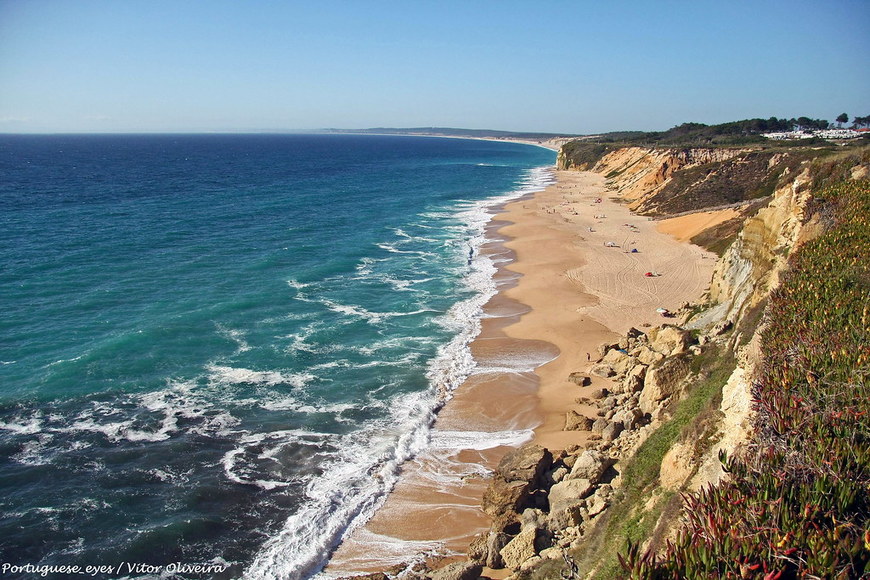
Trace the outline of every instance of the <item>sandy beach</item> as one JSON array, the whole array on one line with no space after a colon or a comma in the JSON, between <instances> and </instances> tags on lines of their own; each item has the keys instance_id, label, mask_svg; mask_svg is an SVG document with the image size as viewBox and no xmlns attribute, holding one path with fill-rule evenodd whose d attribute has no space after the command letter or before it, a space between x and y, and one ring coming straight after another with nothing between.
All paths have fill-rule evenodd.
<instances>
[{"instance_id":1,"label":"sandy beach","mask_svg":"<svg viewBox=\"0 0 870 580\"><path fill-rule=\"evenodd\" d=\"M674 310L700 296L709 283L716 256L683 241L682 231L692 224L658 222L632 214L623 204L609 198L604 177L590 172L558 171L556 183L539 193L506 205L490 226L491 242L481 249L504 262L498 273L499 293L486 305L481 335L472 343L472 352L482 371L469 377L437 417L431 451L405 465L400 483L369 523L352 533L336 552L326 572L335 575L384 569L385 564L404 562L435 541L449 551L463 552L473 536L489 527L489 519L478 507L487 482L485 475L510 448L529 438L552 450L586 443L587 431L563 431L566 412L571 408L594 416L594 409L578 404L577 399L592 389L608 386L608 380L595 377L591 387L581 388L567 379L571 372L586 370L597 358L597 347L631 328L666 323L656 309ZM467 449L456 455L440 451L439 438L455 441L457 437L468 439ZM504 444L478 449L477 439L498 432Z\"/></svg>"}]
</instances>

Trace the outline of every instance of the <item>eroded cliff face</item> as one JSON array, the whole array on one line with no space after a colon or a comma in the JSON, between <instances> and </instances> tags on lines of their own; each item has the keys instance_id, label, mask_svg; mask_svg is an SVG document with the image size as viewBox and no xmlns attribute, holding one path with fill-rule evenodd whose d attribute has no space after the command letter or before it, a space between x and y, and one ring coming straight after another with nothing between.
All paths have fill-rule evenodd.
<instances>
[{"instance_id":1,"label":"eroded cliff face","mask_svg":"<svg viewBox=\"0 0 870 580\"><path fill-rule=\"evenodd\" d=\"M627 202L632 210L644 215L667 216L717 207L747 205L771 195L782 176L795 172L804 159L814 156L810 151L781 151L757 148L650 148L637 146L617 148L611 145L569 144L564 147L558 159L559 167L565 169L590 170L604 175L614 195Z\"/></svg>"},{"instance_id":2,"label":"eroded cliff face","mask_svg":"<svg viewBox=\"0 0 870 580\"><path fill-rule=\"evenodd\" d=\"M732 324L738 322L742 315L760 304L774 287L790 253L802 239L812 235L813 225L807 223L807 204L811 197L807 185L810 181L809 169L805 169L777 189L769 203L746 221L736 240L724 254L715 267L709 292L709 300L713 306L702 315L691 320L691 328L699 328L726 321Z\"/></svg>"},{"instance_id":3,"label":"eroded cliff face","mask_svg":"<svg viewBox=\"0 0 870 580\"><path fill-rule=\"evenodd\" d=\"M682 314L681 327L668 325L644 331L633 329L617 343L601 345L598 361L586 373L574 372L568 380L587 388L597 376L610 381L605 389L589 390L598 402L595 418L568 411L565 430L590 430L592 447L549 451L532 445L509 455L499 467L484 502L484 509L494 517L492 529L472 543L465 566L477 577L484 566L531 574L531 578L574 577L579 569L624 546L609 545L611 510L636 523L651 517L653 531L643 548L661 546L678 524L671 499L680 492L697 490L726 478L718 453L734 454L751 441L753 417L752 380L763 358L760 349L764 305L786 267L788 257L800 244L821 232L822 227L810 217L812 163L789 152L752 152L730 149L652 149L630 147L606 152L583 167L606 175L611 191L639 211L667 207L674 194L685 195L705 183L741 174L744 193L764 181L770 194L754 202L735 239L716 264L709 289L701 304L687 305ZM719 364L712 402L697 420L690 419L667 453L655 456L659 479L643 489L642 500L624 500L629 462L641 454L639 448L673 417L675 405L705 390L697 385L711 376L706 364ZM851 169L852 178L867 178L867 162ZM564 156L560 154L560 167L570 168Z\"/></svg>"},{"instance_id":4,"label":"eroded cliff face","mask_svg":"<svg viewBox=\"0 0 870 580\"><path fill-rule=\"evenodd\" d=\"M608 179L608 186L620 197L629 202L632 210L643 211L644 206L654 206L651 202L673 177L676 172L685 169L729 160L745 152L744 150L730 149L697 148L687 149L659 149L635 147L628 147L611 152L605 156L590 170L605 175Z\"/></svg>"},{"instance_id":5,"label":"eroded cliff face","mask_svg":"<svg viewBox=\"0 0 870 580\"><path fill-rule=\"evenodd\" d=\"M542 529L547 543L538 550L530 542L526 560L502 564L517 571L543 565L542 560L582 554L592 555L610 550L608 531L596 528L609 525L602 515L619 502L623 484L621 475L646 440L670 420L681 398L689 398L698 383L710 380L702 358L714 353L727 378L721 386L718 408L688 422L690 436L677 439L660 461L658 489L644 494L645 504L627 508L640 521L647 517L656 518L647 547L654 547L674 533L678 521L668 503L675 492L696 491L727 478L719 458L720 452L735 454L751 440L753 416L752 389L754 375L763 358L759 348L762 314L767 296L776 285L792 250L818 228L807 218L811 177L808 165L781 165L787 156L770 155L764 160L746 158L746 152L731 150L651 150L633 147L608 153L591 169L606 174L613 192L638 208L666 203L670 194L666 189L679 172L699 166L709 180L725 164L732 163L724 172L735 172L734 164L763 164L753 179L776 179L779 184L766 203L744 222L737 238L717 263L709 291L701 304L686 307L682 329L668 326L628 335L616 345L603 345L600 361L589 372L611 378L608 394L599 404L599 418L566 418L566 428L600 430L601 440L593 450L576 450L554 455L550 480L535 487L548 501L515 510L521 529ZM620 475L606 483L586 478L576 491L572 465L578 464L584 453L596 453ZM662 333L680 338L680 345L660 348ZM534 522L523 520L530 509L540 517ZM683 182L697 183L697 173Z\"/></svg>"}]
</instances>

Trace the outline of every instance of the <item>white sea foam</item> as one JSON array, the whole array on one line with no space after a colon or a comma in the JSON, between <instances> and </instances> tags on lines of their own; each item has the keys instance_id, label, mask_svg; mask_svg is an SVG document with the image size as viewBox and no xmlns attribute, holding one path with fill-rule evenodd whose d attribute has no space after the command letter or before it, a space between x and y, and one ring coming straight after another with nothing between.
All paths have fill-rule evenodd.
<instances>
[{"instance_id":1,"label":"white sea foam","mask_svg":"<svg viewBox=\"0 0 870 580\"><path fill-rule=\"evenodd\" d=\"M308 482L305 492L308 501L299 512L288 518L280 532L264 544L254 561L245 572L244 578L285 578L296 580L316 572L325 562L325 556L345 533L368 520L397 480L399 465L425 448L428 443L428 430L433 418L431 400L425 392L399 396L390 403L391 417L383 423L370 425L361 432L350 433L336 443L333 458L325 467L323 475Z\"/></svg>"},{"instance_id":2,"label":"white sea foam","mask_svg":"<svg viewBox=\"0 0 870 580\"><path fill-rule=\"evenodd\" d=\"M12 456L12 459L19 463L35 466L47 464L51 462L51 458L47 450L52 441L53 437L49 434L42 434L36 439L25 442L18 453Z\"/></svg>"},{"instance_id":3,"label":"white sea foam","mask_svg":"<svg viewBox=\"0 0 870 580\"><path fill-rule=\"evenodd\" d=\"M26 418L20 416L5 422L0 422L0 429L12 432L19 435L23 435L39 433L42 429L43 423L42 414L37 411L33 416Z\"/></svg>"},{"instance_id":4,"label":"white sea foam","mask_svg":"<svg viewBox=\"0 0 870 580\"><path fill-rule=\"evenodd\" d=\"M386 251L391 253L411 255L430 258L437 258L436 254L432 252L423 250L404 250L397 247L399 242L393 243L383 242L381 243L377 243L376 246Z\"/></svg>"},{"instance_id":5,"label":"white sea foam","mask_svg":"<svg viewBox=\"0 0 870 580\"><path fill-rule=\"evenodd\" d=\"M431 445L432 449L455 450L469 449L476 450L484 450L502 446L518 447L532 438L534 432L530 429L494 432L474 431L446 431L434 430L431 439Z\"/></svg>"},{"instance_id":6,"label":"white sea foam","mask_svg":"<svg viewBox=\"0 0 870 580\"><path fill-rule=\"evenodd\" d=\"M209 374L209 381L213 383L234 384L247 384L273 386L285 384L295 387L301 388L317 377L308 373L289 373L277 371L256 371L248 369L217 365L212 364L205 367Z\"/></svg>"},{"instance_id":7,"label":"white sea foam","mask_svg":"<svg viewBox=\"0 0 870 580\"><path fill-rule=\"evenodd\" d=\"M51 363L50 362L47 366L49 367L58 365L69 362L74 362L79 360L83 358L85 354L75 357L67 359L60 359Z\"/></svg>"},{"instance_id":8,"label":"white sea foam","mask_svg":"<svg viewBox=\"0 0 870 580\"><path fill-rule=\"evenodd\" d=\"M236 343L238 347L236 354L248 351L252 348L250 346L245 340L245 335L243 331L227 328L221 325L217 325L218 331L220 335Z\"/></svg>"},{"instance_id":9,"label":"white sea foam","mask_svg":"<svg viewBox=\"0 0 870 580\"><path fill-rule=\"evenodd\" d=\"M399 237L407 239L408 241L421 242L437 242L438 239L421 236L415 236L411 235L406 232L401 228L396 228L392 231Z\"/></svg>"},{"instance_id":10,"label":"white sea foam","mask_svg":"<svg viewBox=\"0 0 870 580\"><path fill-rule=\"evenodd\" d=\"M244 574L245 578L299 580L317 572L326 563L327 555L348 532L364 524L382 503L397 481L400 465L425 450L451 455L459 448L484 449L501 445L517 445L528 438L529 430L492 433L430 432L436 412L475 368L469 344L479 333L483 305L497 292L493 274L497 271L491 259L479 255L478 248L486 241L484 232L495 208L511 200L543 188L549 173L541 169L532 171L528 180L516 191L487 201L464 204L458 218L465 224L451 233L460 233L468 244L444 244L470 258L464 283L474 296L457 303L437 322L453 334L453 338L439 348L427 367L428 391L398 396L387 403L391 415L386 421L369 423L361 430L339 437L323 466L323 474L308 481L305 490L306 501L300 510L287 519L279 532L266 541ZM231 480L267 488L281 485L280 481L253 480L240 470L239 461L248 448L261 448L269 435L252 435L238 448L226 454L223 463L226 474ZM343 304L327 299L319 299L324 306L339 313L373 322L387 316L404 315L409 313L374 313L360 306ZM433 253L401 248L399 243L384 243L377 246L392 254L415 254L421 257L434 258ZM418 215L426 221L456 220L456 212L430 211ZM275 435L277 444L284 444L301 435L297 432L283 432ZM358 273L372 274L373 262L364 261L357 268ZM371 354L392 346L389 342L367 348ZM405 230L396 236L411 239Z\"/></svg>"},{"instance_id":11,"label":"white sea foam","mask_svg":"<svg viewBox=\"0 0 870 580\"><path fill-rule=\"evenodd\" d=\"M288 286L297 290L302 290L310 287L310 284L303 283L298 281L294 279L288 279L287 282Z\"/></svg>"},{"instance_id":12,"label":"white sea foam","mask_svg":"<svg viewBox=\"0 0 870 580\"><path fill-rule=\"evenodd\" d=\"M378 555L378 565L388 568L400 565L406 566L405 570L398 572L396 577L403 577L405 572L412 572L413 565L423 561L428 557L443 553L443 542L404 540L389 536L375 533L367 529L357 530L356 537L358 543L365 546L374 546ZM361 557L356 560L348 560L346 570L336 570L332 573L322 572L314 576L312 580L333 580L355 574L357 569L351 568L355 565L362 569L371 561L367 558Z\"/></svg>"},{"instance_id":13,"label":"white sea foam","mask_svg":"<svg viewBox=\"0 0 870 580\"><path fill-rule=\"evenodd\" d=\"M351 317L359 318L365 320L371 324L377 324L392 318L410 316L431 312L433 311L429 309L420 309L412 311L404 312L397 311L393 312L372 312L361 306L341 304L329 299L323 298L319 301L331 311Z\"/></svg>"},{"instance_id":14,"label":"white sea foam","mask_svg":"<svg viewBox=\"0 0 870 580\"><path fill-rule=\"evenodd\" d=\"M240 484L253 485L266 490L272 490L276 488L289 486L291 481L264 480L249 476L244 470L249 466L244 462L240 462L239 458L251 448L256 449L264 448L258 454L259 458L266 458L271 457L278 452L278 448L300 441L303 437L315 435L301 430L284 430L265 433L261 433L245 436L240 439L236 448L226 453L222 460L225 475L230 480Z\"/></svg>"}]
</instances>

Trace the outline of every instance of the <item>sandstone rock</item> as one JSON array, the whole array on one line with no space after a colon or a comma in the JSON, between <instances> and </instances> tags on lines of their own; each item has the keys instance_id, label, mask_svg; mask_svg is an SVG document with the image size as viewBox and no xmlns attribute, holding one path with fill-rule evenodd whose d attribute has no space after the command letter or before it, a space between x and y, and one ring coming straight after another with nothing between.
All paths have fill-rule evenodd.
<instances>
[{"instance_id":1,"label":"sandstone rock","mask_svg":"<svg viewBox=\"0 0 870 580\"><path fill-rule=\"evenodd\" d=\"M615 459L609 457L596 450L587 449L578 456L569 474L566 479L585 479L597 485L605 471L615 463Z\"/></svg>"},{"instance_id":2,"label":"sandstone rock","mask_svg":"<svg viewBox=\"0 0 870 580\"><path fill-rule=\"evenodd\" d=\"M606 428L601 432L602 440L606 442L610 442L618 438L624 429L623 423L618 421L614 421L609 423Z\"/></svg>"},{"instance_id":3,"label":"sandstone rock","mask_svg":"<svg viewBox=\"0 0 870 580\"><path fill-rule=\"evenodd\" d=\"M535 546L535 542L538 530L534 528L527 528L511 540L500 552L505 567L515 570L519 569L522 563L536 555Z\"/></svg>"},{"instance_id":4,"label":"sandstone rock","mask_svg":"<svg viewBox=\"0 0 870 580\"><path fill-rule=\"evenodd\" d=\"M629 354L624 350L616 349L609 351L605 356L601 362L601 364L606 364L610 366L616 376L620 376L624 375L634 366L638 363L637 359Z\"/></svg>"},{"instance_id":5,"label":"sandstone rock","mask_svg":"<svg viewBox=\"0 0 870 580\"><path fill-rule=\"evenodd\" d=\"M631 408L626 408L614 416L613 420L622 422L623 425L626 430L632 430L638 427L642 421L643 417L643 413L638 407L633 407Z\"/></svg>"},{"instance_id":6,"label":"sandstone rock","mask_svg":"<svg viewBox=\"0 0 870 580\"><path fill-rule=\"evenodd\" d=\"M685 443L677 443L666 453L661 462L659 478L662 487L671 490L678 490L683 484L693 474L693 454L692 447Z\"/></svg>"},{"instance_id":7,"label":"sandstone rock","mask_svg":"<svg viewBox=\"0 0 870 580\"><path fill-rule=\"evenodd\" d=\"M682 381L690 372L690 368L687 362L681 357L669 357L660 364L649 368L639 400L640 409L645 413L653 413L660 402L676 393Z\"/></svg>"},{"instance_id":8,"label":"sandstone rock","mask_svg":"<svg viewBox=\"0 0 870 580\"><path fill-rule=\"evenodd\" d=\"M592 426L593 420L573 410L569 410L566 414L566 422L564 430L569 431L588 431Z\"/></svg>"},{"instance_id":9,"label":"sandstone rock","mask_svg":"<svg viewBox=\"0 0 870 580\"><path fill-rule=\"evenodd\" d=\"M629 392L636 392L642 389L643 383L645 379L648 367L642 364L638 364L630 370L626 380L629 381L633 379L637 381L637 388L633 385Z\"/></svg>"},{"instance_id":10,"label":"sandstone rock","mask_svg":"<svg viewBox=\"0 0 870 580\"><path fill-rule=\"evenodd\" d=\"M663 359L664 355L654 350L648 346L641 346L633 351L634 355L641 364L650 365Z\"/></svg>"},{"instance_id":11,"label":"sandstone rock","mask_svg":"<svg viewBox=\"0 0 870 580\"><path fill-rule=\"evenodd\" d=\"M466 554L471 561L477 562L486 563L489 551L488 543L489 539L489 533L483 533L475 536L470 543L466 551Z\"/></svg>"},{"instance_id":12,"label":"sandstone rock","mask_svg":"<svg viewBox=\"0 0 870 580\"><path fill-rule=\"evenodd\" d=\"M540 552L539 556L543 559L562 560L564 556L564 552L560 548L556 547L552 547L544 550Z\"/></svg>"},{"instance_id":13,"label":"sandstone rock","mask_svg":"<svg viewBox=\"0 0 870 580\"><path fill-rule=\"evenodd\" d=\"M532 569L544 560L541 557L536 555L529 559L524 562L520 565L519 570L526 571Z\"/></svg>"},{"instance_id":14,"label":"sandstone rock","mask_svg":"<svg viewBox=\"0 0 870 580\"><path fill-rule=\"evenodd\" d=\"M597 389L591 392L590 397L593 399L601 399L606 397L609 393L608 389L604 388L600 388L602 389Z\"/></svg>"},{"instance_id":15,"label":"sandstone rock","mask_svg":"<svg viewBox=\"0 0 870 580\"><path fill-rule=\"evenodd\" d=\"M632 327L627 331L626 336L630 339L634 339L642 342L646 340L646 334L640 330L636 328Z\"/></svg>"},{"instance_id":16,"label":"sandstone rock","mask_svg":"<svg viewBox=\"0 0 870 580\"><path fill-rule=\"evenodd\" d=\"M480 577L483 567L480 563L465 561L463 562L455 562L435 571L431 576L431 580L476 580Z\"/></svg>"},{"instance_id":17,"label":"sandstone rock","mask_svg":"<svg viewBox=\"0 0 870 580\"><path fill-rule=\"evenodd\" d=\"M616 394L622 394L626 392L626 387L625 383L627 378L621 380L617 380L625 375L621 375L616 377L617 381L614 381L612 388L612 392Z\"/></svg>"},{"instance_id":18,"label":"sandstone rock","mask_svg":"<svg viewBox=\"0 0 870 580\"><path fill-rule=\"evenodd\" d=\"M507 453L502 459L496 469L496 474L508 481L534 481L546 470L550 468L552 461L552 455L549 450L538 445L524 445Z\"/></svg>"},{"instance_id":19,"label":"sandstone rock","mask_svg":"<svg viewBox=\"0 0 870 580\"><path fill-rule=\"evenodd\" d=\"M609 396L600 404L599 408L606 411L613 409L617 406L618 402L617 396L613 395Z\"/></svg>"},{"instance_id":20,"label":"sandstone rock","mask_svg":"<svg viewBox=\"0 0 870 580\"><path fill-rule=\"evenodd\" d=\"M565 466L561 466L545 473L544 477L544 481L551 486L563 480L565 476L569 473L569 469Z\"/></svg>"},{"instance_id":21,"label":"sandstone rock","mask_svg":"<svg viewBox=\"0 0 870 580\"><path fill-rule=\"evenodd\" d=\"M566 479L559 483L553 485L549 491L548 497L551 514L581 504L581 500L585 499L594 489L594 485L589 479Z\"/></svg>"},{"instance_id":22,"label":"sandstone rock","mask_svg":"<svg viewBox=\"0 0 870 580\"><path fill-rule=\"evenodd\" d=\"M495 475L482 496L481 506L484 512L492 516L498 516L510 512L515 512L528 501L532 485L528 482L520 481L507 482Z\"/></svg>"},{"instance_id":23,"label":"sandstone rock","mask_svg":"<svg viewBox=\"0 0 870 580\"><path fill-rule=\"evenodd\" d=\"M547 519L547 515L542 510L530 508L523 511L520 517L520 522L523 530L529 527L538 528L544 528Z\"/></svg>"},{"instance_id":24,"label":"sandstone rock","mask_svg":"<svg viewBox=\"0 0 870 580\"><path fill-rule=\"evenodd\" d=\"M604 511L609 505L605 498L597 494L592 496L587 509L588 509L588 517L592 518L598 515Z\"/></svg>"},{"instance_id":25,"label":"sandstone rock","mask_svg":"<svg viewBox=\"0 0 870 580\"><path fill-rule=\"evenodd\" d=\"M482 500L482 508L488 515L499 516L506 513L520 511L526 504L532 500L530 493L540 485L542 474L552 466L552 454L546 449L538 445L525 445L510 452L503 457L495 471L494 477L485 491Z\"/></svg>"},{"instance_id":26,"label":"sandstone rock","mask_svg":"<svg viewBox=\"0 0 870 580\"><path fill-rule=\"evenodd\" d=\"M733 323L730 319L717 324L711 329L710 334L712 336L719 336L723 334L729 330L733 327Z\"/></svg>"},{"instance_id":27,"label":"sandstone rock","mask_svg":"<svg viewBox=\"0 0 870 580\"><path fill-rule=\"evenodd\" d=\"M649 337L651 348L656 351L667 356L671 356L684 353L692 342L692 337L690 332L674 326L666 325L650 330Z\"/></svg>"},{"instance_id":28,"label":"sandstone rock","mask_svg":"<svg viewBox=\"0 0 870 580\"><path fill-rule=\"evenodd\" d=\"M487 541L487 553L486 566L492 569L503 569L505 565L500 552L508 544L511 539L509 535L501 532L490 532Z\"/></svg>"},{"instance_id":29,"label":"sandstone rock","mask_svg":"<svg viewBox=\"0 0 870 580\"><path fill-rule=\"evenodd\" d=\"M591 429L593 433L601 434L610 422L602 417L594 421Z\"/></svg>"},{"instance_id":30,"label":"sandstone rock","mask_svg":"<svg viewBox=\"0 0 870 580\"><path fill-rule=\"evenodd\" d=\"M580 386L589 386L591 383L591 378L587 374L579 372L573 372L569 375L568 380Z\"/></svg>"},{"instance_id":31,"label":"sandstone rock","mask_svg":"<svg viewBox=\"0 0 870 580\"><path fill-rule=\"evenodd\" d=\"M599 363L592 366L589 371L592 374L604 378L609 378L615 375L615 371L607 364L603 363Z\"/></svg>"},{"instance_id":32,"label":"sandstone rock","mask_svg":"<svg viewBox=\"0 0 870 580\"><path fill-rule=\"evenodd\" d=\"M579 503L568 507L555 512L551 512L547 524L548 529L560 533L564 536L564 532L567 528L579 525L588 518L588 511L585 505L585 499Z\"/></svg>"},{"instance_id":33,"label":"sandstone rock","mask_svg":"<svg viewBox=\"0 0 870 580\"><path fill-rule=\"evenodd\" d=\"M614 343L603 343L598 346L597 351L600 357L604 357L610 349L618 348L618 345Z\"/></svg>"}]
</instances>

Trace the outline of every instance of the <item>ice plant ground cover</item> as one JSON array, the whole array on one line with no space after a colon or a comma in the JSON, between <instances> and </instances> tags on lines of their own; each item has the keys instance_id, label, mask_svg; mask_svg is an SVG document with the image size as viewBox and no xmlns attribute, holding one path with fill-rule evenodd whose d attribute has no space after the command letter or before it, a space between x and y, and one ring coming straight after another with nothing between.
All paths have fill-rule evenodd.
<instances>
[{"instance_id":1,"label":"ice plant ground cover","mask_svg":"<svg viewBox=\"0 0 870 580\"><path fill-rule=\"evenodd\" d=\"M870 572L870 531L867 526L870 503L870 327L870 182L864 180L834 185L815 194L812 208L826 226L826 232L796 250L779 288L771 294L761 343L765 358L753 392L757 412L755 440L746 456L721 458L730 477L726 483L684 497L685 525L662 554L643 553L635 543L620 558L625 572L636 578L859 578Z\"/></svg>"}]
</instances>

